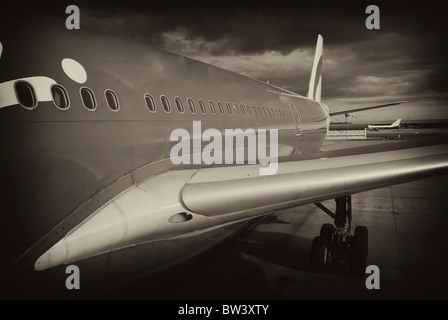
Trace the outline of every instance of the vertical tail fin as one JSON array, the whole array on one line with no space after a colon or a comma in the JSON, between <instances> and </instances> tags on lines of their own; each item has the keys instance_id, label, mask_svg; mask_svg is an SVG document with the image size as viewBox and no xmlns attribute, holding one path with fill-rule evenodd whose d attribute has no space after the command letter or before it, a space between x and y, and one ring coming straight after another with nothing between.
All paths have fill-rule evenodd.
<instances>
[{"instance_id":1,"label":"vertical tail fin","mask_svg":"<svg viewBox=\"0 0 448 320\"><path fill-rule=\"evenodd\" d=\"M315 100L319 102L321 101L322 75L322 68L323 46L323 37L320 35L318 35L318 39L317 41L314 60L309 86L307 98Z\"/></svg>"},{"instance_id":2,"label":"vertical tail fin","mask_svg":"<svg viewBox=\"0 0 448 320\"><path fill-rule=\"evenodd\" d=\"M396 120L391 126L394 127L399 126L401 121L401 119Z\"/></svg>"}]
</instances>

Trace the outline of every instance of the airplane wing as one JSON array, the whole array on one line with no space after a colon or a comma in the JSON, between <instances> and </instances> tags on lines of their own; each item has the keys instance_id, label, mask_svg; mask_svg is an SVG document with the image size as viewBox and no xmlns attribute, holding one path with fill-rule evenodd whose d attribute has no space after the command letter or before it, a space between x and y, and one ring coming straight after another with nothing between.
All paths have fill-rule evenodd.
<instances>
[{"instance_id":1,"label":"airplane wing","mask_svg":"<svg viewBox=\"0 0 448 320\"><path fill-rule=\"evenodd\" d=\"M330 111L330 116L343 115L347 113L350 113L364 111L373 109L386 107L391 106L398 105L402 103L404 103L407 101L398 101L394 102L383 104L368 106L351 108L342 110L334 111Z\"/></svg>"},{"instance_id":2,"label":"airplane wing","mask_svg":"<svg viewBox=\"0 0 448 320\"><path fill-rule=\"evenodd\" d=\"M37 259L35 266L35 270L44 270L58 265L71 263L107 252L147 242L178 237L186 237L225 225L253 218L293 206L347 196L355 193L383 187L448 172L448 144L407 149L294 161L279 163L277 174L266 176L260 176L259 171L261 165L247 165L170 171L132 186L103 207L74 229Z\"/></svg>"},{"instance_id":3,"label":"airplane wing","mask_svg":"<svg viewBox=\"0 0 448 320\"><path fill-rule=\"evenodd\" d=\"M244 211L249 216L260 212L314 202L406 182L448 171L448 144L442 145L367 154L280 163L277 174L270 176L259 176L258 171L258 166L247 166L200 169L188 182L184 187L180 195L183 203L188 210L207 216L217 216Z\"/></svg>"}]
</instances>

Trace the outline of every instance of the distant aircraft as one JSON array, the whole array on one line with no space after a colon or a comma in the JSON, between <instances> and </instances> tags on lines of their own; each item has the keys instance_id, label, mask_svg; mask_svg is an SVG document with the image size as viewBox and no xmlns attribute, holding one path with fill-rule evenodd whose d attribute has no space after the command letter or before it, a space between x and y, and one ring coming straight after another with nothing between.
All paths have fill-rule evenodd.
<instances>
[{"instance_id":1,"label":"distant aircraft","mask_svg":"<svg viewBox=\"0 0 448 320\"><path fill-rule=\"evenodd\" d=\"M379 125L369 124L368 127L369 130L373 130L377 131L380 129L391 129L398 128L400 127L401 119L398 119L390 125Z\"/></svg>"},{"instance_id":2,"label":"distant aircraft","mask_svg":"<svg viewBox=\"0 0 448 320\"><path fill-rule=\"evenodd\" d=\"M65 278L65 265L75 264L80 268L83 292L103 287L87 280L118 284L121 280L164 270L199 255L232 236L249 229L276 211L314 202L333 219L334 224L324 224L311 249L312 270L323 271L327 263L345 263L355 275L364 275L368 246L368 230L360 225L352 232L351 194L445 173L448 168L448 147L441 145L321 159L316 153L325 140L332 115L395 105L401 101L333 112L321 101L323 40L319 34L307 96L302 95L200 62L85 28L74 31L67 30L63 21L29 19L5 23L6 19L0 19L0 145L2 224L0 243L2 255L0 271L12 288L23 288L21 292L48 290L52 284L58 288L65 286L54 279ZM192 164L174 165L170 159L170 151L177 142L170 141L170 134L177 128L191 129L194 121L201 121L202 130L250 129L259 130L278 129L278 170L275 175L260 176L261 164L220 165ZM337 209L333 213L319 202L335 198ZM191 134L192 145L199 139Z\"/></svg>"}]
</instances>

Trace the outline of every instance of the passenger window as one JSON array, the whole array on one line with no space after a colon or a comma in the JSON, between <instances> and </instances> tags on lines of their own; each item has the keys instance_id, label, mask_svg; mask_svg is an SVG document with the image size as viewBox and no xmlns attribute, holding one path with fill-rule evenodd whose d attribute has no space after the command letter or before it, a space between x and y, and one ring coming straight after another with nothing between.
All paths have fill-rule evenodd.
<instances>
[{"instance_id":1,"label":"passenger window","mask_svg":"<svg viewBox=\"0 0 448 320\"><path fill-rule=\"evenodd\" d=\"M176 97L175 100L176 106L179 113L183 114L185 110L181 100L179 97Z\"/></svg>"},{"instance_id":2,"label":"passenger window","mask_svg":"<svg viewBox=\"0 0 448 320\"><path fill-rule=\"evenodd\" d=\"M212 101L211 100L207 101L209 102L210 109L213 115L217 114L216 113L216 109Z\"/></svg>"},{"instance_id":3,"label":"passenger window","mask_svg":"<svg viewBox=\"0 0 448 320\"><path fill-rule=\"evenodd\" d=\"M65 110L69 108L69 102L68 95L64 87L63 87L59 85L53 85L51 89L54 105L55 103L56 107L62 110Z\"/></svg>"},{"instance_id":4,"label":"passenger window","mask_svg":"<svg viewBox=\"0 0 448 320\"><path fill-rule=\"evenodd\" d=\"M235 114L239 115L237 114L239 114L238 108L236 104L233 104L233 108L235 112Z\"/></svg>"},{"instance_id":5,"label":"passenger window","mask_svg":"<svg viewBox=\"0 0 448 320\"><path fill-rule=\"evenodd\" d=\"M109 107L112 111L118 111L119 109L119 103L118 99L116 95L112 90L108 89L105 91L105 95L107 103Z\"/></svg>"},{"instance_id":6,"label":"passenger window","mask_svg":"<svg viewBox=\"0 0 448 320\"><path fill-rule=\"evenodd\" d=\"M37 101L35 93L33 88L30 84L26 82L20 81L15 84L15 90L18 101L24 108L29 109L34 109L37 105Z\"/></svg>"},{"instance_id":7,"label":"passenger window","mask_svg":"<svg viewBox=\"0 0 448 320\"><path fill-rule=\"evenodd\" d=\"M164 112L170 113L171 111L171 106L169 101L167 97L163 95L162 94L161 99L162 105L164 110L166 111Z\"/></svg>"},{"instance_id":8,"label":"passenger window","mask_svg":"<svg viewBox=\"0 0 448 320\"><path fill-rule=\"evenodd\" d=\"M232 115L232 109L229 103L226 102L226 105L229 115Z\"/></svg>"},{"instance_id":9,"label":"passenger window","mask_svg":"<svg viewBox=\"0 0 448 320\"><path fill-rule=\"evenodd\" d=\"M89 88L83 87L80 92L81 92L81 95L82 101L84 105L88 110L93 111L96 109L96 100L94 94Z\"/></svg>"},{"instance_id":10,"label":"passenger window","mask_svg":"<svg viewBox=\"0 0 448 320\"><path fill-rule=\"evenodd\" d=\"M241 112L241 116L242 114L244 117L245 113L245 110L243 105L240 105Z\"/></svg>"},{"instance_id":11,"label":"passenger window","mask_svg":"<svg viewBox=\"0 0 448 320\"><path fill-rule=\"evenodd\" d=\"M196 110L194 102L191 98L188 98L187 101L189 108L191 113L194 114L196 113Z\"/></svg>"},{"instance_id":12,"label":"passenger window","mask_svg":"<svg viewBox=\"0 0 448 320\"><path fill-rule=\"evenodd\" d=\"M202 101L204 100L199 99L198 101L199 101L200 108L202 113L204 114L208 113L207 112L205 105L206 104Z\"/></svg>"},{"instance_id":13,"label":"passenger window","mask_svg":"<svg viewBox=\"0 0 448 320\"><path fill-rule=\"evenodd\" d=\"M156 106L153 97L149 94L145 94L145 96L144 96L147 107L150 110L148 111L155 112L156 110Z\"/></svg>"},{"instance_id":14,"label":"passenger window","mask_svg":"<svg viewBox=\"0 0 448 320\"><path fill-rule=\"evenodd\" d=\"M267 113L265 107L262 107L262 109L265 117L266 115L267 117Z\"/></svg>"},{"instance_id":15,"label":"passenger window","mask_svg":"<svg viewBox=\"0 0 448 320\"><path fill-rule=\"evenodd\" d=\"M224 109L221 102L219 100L218 103L217 102L219 110L222 115L226 114L225 113Z\"/></svg>"}]
</instances>

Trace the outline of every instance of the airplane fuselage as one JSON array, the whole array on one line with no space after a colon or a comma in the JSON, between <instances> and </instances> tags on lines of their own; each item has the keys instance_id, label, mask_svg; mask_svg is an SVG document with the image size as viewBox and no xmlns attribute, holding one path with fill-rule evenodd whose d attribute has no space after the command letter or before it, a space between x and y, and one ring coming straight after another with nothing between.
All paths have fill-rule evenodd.
<instances>
[{"instance_id":1,"label":"airplane fuselage","mask_svg":"<svg viewBox=\"0 0 448 320\"><path fill-rule=\"evenodd\" d=\"M2 270L9 271L14 260L29 269L29 264L70 230L112 198L137 183L171 170L204 167L206 164L174 165L170 159L170 151L175 142L170 141L170 133L177 128L191 129L194 121L201 121L202 130L213 128L223 132L227 129L278 129L279 161L286 157L316 152L325 139L329 123L328 108L323 104L255 80L209 65L133 42L114 38L104 34L88 30L68 31L62 21L58 23L33 24L29 23L1 29L0 91L0 133L3 142L0 160L3 170L2 183L3 225L11 229L0 236L4 245ZM34 91L36 102L32 107L22 105L16 83L28 83ZM61 85L66 92L69 104L59 108L54 101L47 98L51 94L51 84ZM64 69L64 59L77 62L85 71L86 81ZM115 111L105 93L111 89L119 102ZM93 107L83 99L84 88L93 93ZM20 102L11 104L15 97ZM183 108L177 106L179 100Z\"/></svg>"}]
</instances>

